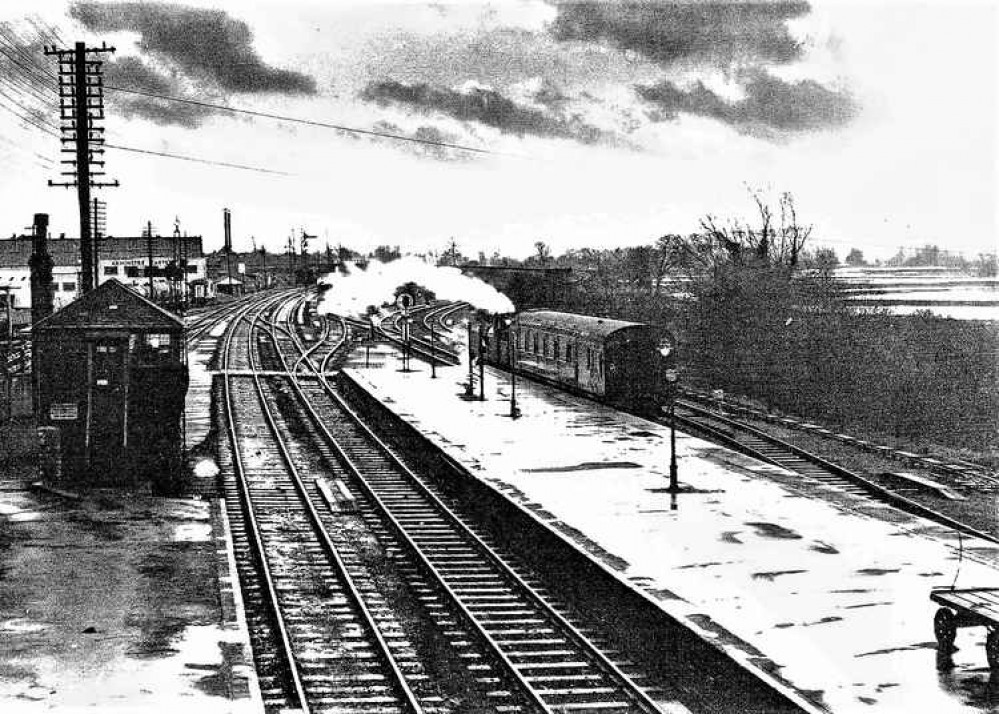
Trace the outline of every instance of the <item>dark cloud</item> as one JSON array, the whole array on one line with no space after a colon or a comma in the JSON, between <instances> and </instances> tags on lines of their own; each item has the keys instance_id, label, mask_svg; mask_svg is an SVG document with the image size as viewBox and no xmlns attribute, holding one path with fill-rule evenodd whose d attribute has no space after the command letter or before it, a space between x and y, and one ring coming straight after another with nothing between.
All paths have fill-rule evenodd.
<instances>
[{"instance_id":1,"label":"dark cloud","mask_svg":"<svg viewBox=\"0 0 999 714\"><path fill-rule=\"evenodd\" d=\"M374 139L381 142L389 143L420 156L428 157L443 161L467 161L471 159L471 155L466 152L439 144L461 144L461 137L444 131L436 127L427 125L419 126L414 132L408 132L398 125L387 121L378 121L373 128L377 131L418 140L411 142L399 141L392 139Z\"/></svg>"},{"instance_id":2,"label":"dark cloud","mask_svg":"<svg viewBox=\"0 0 999 714\"><path fill-rule=\"evenodd\" d=\"M117 92L108 93L108 100L126 117L141 117L162 125L176 125L191 128L199 126L204 118L219 112L209 107L181 103L150 97ZM176 76L162 72L136 57L126 56L105 63L105 80L109 86L121 87L168 96L183 96L184 92Z\"/></svg>"},{"instance_id":3,"label":"dark cloud","mask_svg":"<svg viewBox=\"0 0 999 714\"><path fill-rule=\"evenodd\" d=\"M658 112L658 119L673 119L680 113L685 113L710 117L735 126L750 133L777 129L784 132L816 130L841 126L853 118L858 109L849 93L831 90L812 80L786 82L762 70L752 70L741 74L745 98L734 101L725 100L699 81L688 89L682 89L668 80L649 86L636 87L639 96L652 104Z\"/></svg>"},{"instance_id":4,"label":"dark cloud","mask_svg":"<svg viewBox=\"0 0 999 714\"><path fill-rule=\"evenodd\" d=\"M252 33L245 22L233 18L221 10L202 9L163 3L131 2L113 2L109 3L77 2L70 8L70 15L94 32L130 31L140 33L139 48L159 58L171 61L192 78L212 80L225 90L234 92L315 93L316 86L313 78L301 73L272 67L263 62L252 46Z\"/></svg>"},{"instance_id":5,"label":"dark cloud","mask_svg":"<svg viewBox=\"0 0 999 714\"><path fill-rule=\"evenodd\" d=\"M737 61L785 63L799 58L802 47L789 33L786 21L809 12L809 3L795 0L752 2L733 0L726 2L687 0L679 2L559 2L557 16L550 29L554 38L561 41L574 40L602 44L636 52L662 65L703 62L724 65Z\"/></svg>"},{"instance_id":6,"label":"dark cloud","mask_svg":"<svg viewBox=\"0 0 999 714\"><path fill-rule=\"evenodd\" d=\"M494 90L478 88L463 92L421 84L406 84L389 80L369 84L361 94L362 99L383 104L396 103L427 112L438 112L466 122L474 122L497 128L502 132L522 137L526 135L567 138L590 144L609 138L606 133L577 117L568 117L521 105Z\"/></svg>"}]
</instances>

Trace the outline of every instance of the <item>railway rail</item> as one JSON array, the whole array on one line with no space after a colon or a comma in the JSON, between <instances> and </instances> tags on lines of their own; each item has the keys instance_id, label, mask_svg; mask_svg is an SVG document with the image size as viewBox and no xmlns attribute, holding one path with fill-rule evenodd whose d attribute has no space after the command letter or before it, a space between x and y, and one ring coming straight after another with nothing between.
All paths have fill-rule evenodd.
<instances>
[{"instance_id":1,"label":"railway rail","mask_svg":"<svg viewBox=\"0 0 999 714\"><path fill-rule=\"evenodd\" d=\"M686 400L702 407L706 406L739 414L752 419L807 433L901 462L908 466L915 466L944 476L954 485L964 488L993 491L999 489L999 475L980 464L951 458L937 458L931 455L917 454L875 443L831 430L810 422L789 417L781 416L728 399L716 397L704 391L685 388L680 391Z\"/></svg>"},{"instance_id":2,"label":"railway rail","mask_svg":"<svg viewBox=\"0 0 999 714\"><path fill-rule=\"evenodd\" d=\"M404 338L401 323L405 316L403 311L394 311L380 320L376 327L377 331L391 342L403 348L408 348L412 353L426 360L432 360L442 364L453 365L460 364L460 354L441 339L443 334L453 331L453 325L447 325L447 318L462 309L467 309L467 304L461 302L410 308L409 313L411 329L408 344ZM431 330L430 322L441 326L440 330Z\"/></svg>"},{"instance_id":3,"label":"railway rail","mask_svg":"<svg viewBox=\"0 0 999 714\"><path fill-rule=\"evenodd\" d=\"M261 377L260 343L272 340L272 333L261 324L265 313L287 297L241 309L226 335L222 362L226 373L246 370L252 377L226 376L222 383L229 443L231 483L226 491L227 504L235 515L232 530L244 596L252 614L248 617L265 706L271 711L294 709L307 712L324 709L342 712L436 712L432 695L419 700L403 671L417 679L420 673L409 645L384 610L371 607L371 595L362 598L361 590L373 590L370 583L359 582L350 565L340 555L315 506L316 496L302 475L291 434L274 405L276 385ZM394 632L391 640L381 633L383 629Z\"/></svg>"},{"instance_id":4,"label":"railway rail","mask_svg":"<svg viewBox=\"0 0 999 714\"><path fill-rule=\"evenodd\" d=\"M297 355L282 351L285 370L296 375L306 365L318 379L294 379L296 390L314 428L349 477L349 486L359 491L358 506L389 549L406 553L412 566L412 585L447 636L451 646L469 658L481 684L497 686L492 696L509 707L537 711L659 712L659 705L615 661L547 599L542 589L516 570L474 525L465 521L426 480L410 470L374 432L329 379L312 364L299 361ZM299 355L309 350L304 344L298 344Z\"/></svg>"},{"instance_id":5,"label":"railway rail","mask_svg":"<svg viewBox=\"0 0 999 714\"><path fill-rule=\"evenodd\" d=\"M999 538L916 501L863 475L854 472L742 422L683 399L676 402L677 411L676 416L677 424L705 435L725 445L764 461L795 472L813 483L837 488L848 493L882 502L956 530L999 544Z\"/></svg>"}]
</instances>

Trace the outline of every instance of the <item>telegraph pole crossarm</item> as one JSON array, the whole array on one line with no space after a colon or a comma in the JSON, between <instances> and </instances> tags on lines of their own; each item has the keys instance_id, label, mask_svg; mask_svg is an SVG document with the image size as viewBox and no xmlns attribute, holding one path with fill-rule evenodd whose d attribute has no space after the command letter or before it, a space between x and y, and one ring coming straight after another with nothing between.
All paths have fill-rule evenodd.
<instances>
[{"instance_id":1,"label":"telegraph pole crossarm","mask_svg":"<svg viewBox=\"0 0 999 714\"><path fill-rule=\"evenodd\" d=\"M103 170L93 171L92 166L104 167L105 161L93 158L104 153L103 127L96 125L105 118L102 60L88 56L115 52L115 48L102 43L101 47L87 47L84 42L76 42L72 49L61 49L54 46L44 48L45 55L57 57L58 68L58 89L60 108L61 151L74 157L59 162L74 167L68 171L61 171L60 176L71 177L72 180L47 181L50 187L77 187L79 211L81 265L80 294L88 292L95 287L96 273L95 249L93 243L90 189L95 188L118 187L118 181L93 180L106 174Z\"/></svg>"}]
</instances>

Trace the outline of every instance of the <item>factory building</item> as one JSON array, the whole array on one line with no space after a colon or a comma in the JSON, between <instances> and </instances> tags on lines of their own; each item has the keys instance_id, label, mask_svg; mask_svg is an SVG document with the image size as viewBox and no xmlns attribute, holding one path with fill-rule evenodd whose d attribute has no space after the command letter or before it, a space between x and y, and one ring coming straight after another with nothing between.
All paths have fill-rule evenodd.
<instances>
[{"instance_id":1,"label":"factory building","mask_svg":"<svg viewBox=\"0 0 999 714\"><path fill-rule=\"evenodd\" d=\"M152 288L153 298L160 302L166 298L198 298L191 284L204 285L206 280L206 261L200 236L154 236L149 237L101 237L97 242L97 285L113 279L148 297L150 293L148 267L151 261L153 267ZM18 314L31 307L29 259L32 251L32 236L17 236L0 240L0 291L10 294L11 306ZM48 250L53 262L54 309L60 309L80 296L80 240L75 238L58 238L48 240Z\"/></svg>"}]
</instances>

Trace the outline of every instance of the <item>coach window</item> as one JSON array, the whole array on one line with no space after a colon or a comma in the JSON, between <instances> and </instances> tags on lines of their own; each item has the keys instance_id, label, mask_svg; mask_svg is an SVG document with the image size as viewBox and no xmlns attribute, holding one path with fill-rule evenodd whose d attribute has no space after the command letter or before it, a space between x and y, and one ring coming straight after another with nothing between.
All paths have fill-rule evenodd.
<instances>
[{"instance_id":1,"label":"coach window","mask_svg":"<svg viewBox=\"0 0 999 714\"><path fill-rule=\"evenodd\" d=\"M547 359L549 355L549 339L547 335L544 335L542 339L542 356Z\"/></svg>"},{"instance_id":2,"label":"coach window","mask_svg":"<svg viewBox=\"0 0 999 714\"><path fill-rule=\"evenodd\" d=\"M602 377L603 375L603 357L601 352L599 355L598 353L598 375Z\"/></svg>"},{"instance_id":3,"label":"coach window","mask_svg":"<svg viewBox=\"0 0 999 714\"><path fill-rule=\"evenodd\" d=\"M539 349L539 337L537 332L533 332L533 353L538 355Z\"/></svg>"},{"instance_id":4,"label":"coach window","mask_svg":"<svg viewBox=\"0 0 999 714\"><path fill-rule=\"evenodd\" d=\"M118 266L110 265L112 266L104 266L104 275L118 275Z\"/></svg>"},{"instance_id":5,"label":"coach window","mask_svg":"<svg viewBox=\"0 0 999 714\"><path fill-rule=\"evenodd\" d=\"M565 362L572 362L572 346L570 342L567 342L565 348Z\"/></svg>"},{"instance_id":6,"label":"coach window","mask_svg":"<svg viewBox=\"0 0 999 714\"><path fill-rule=\"evenodd\" d=\"M559 338L555 337L554 339L553 352L554 359L557 361L560 359L560 342Z\"/></svg>"}]
</instances>

